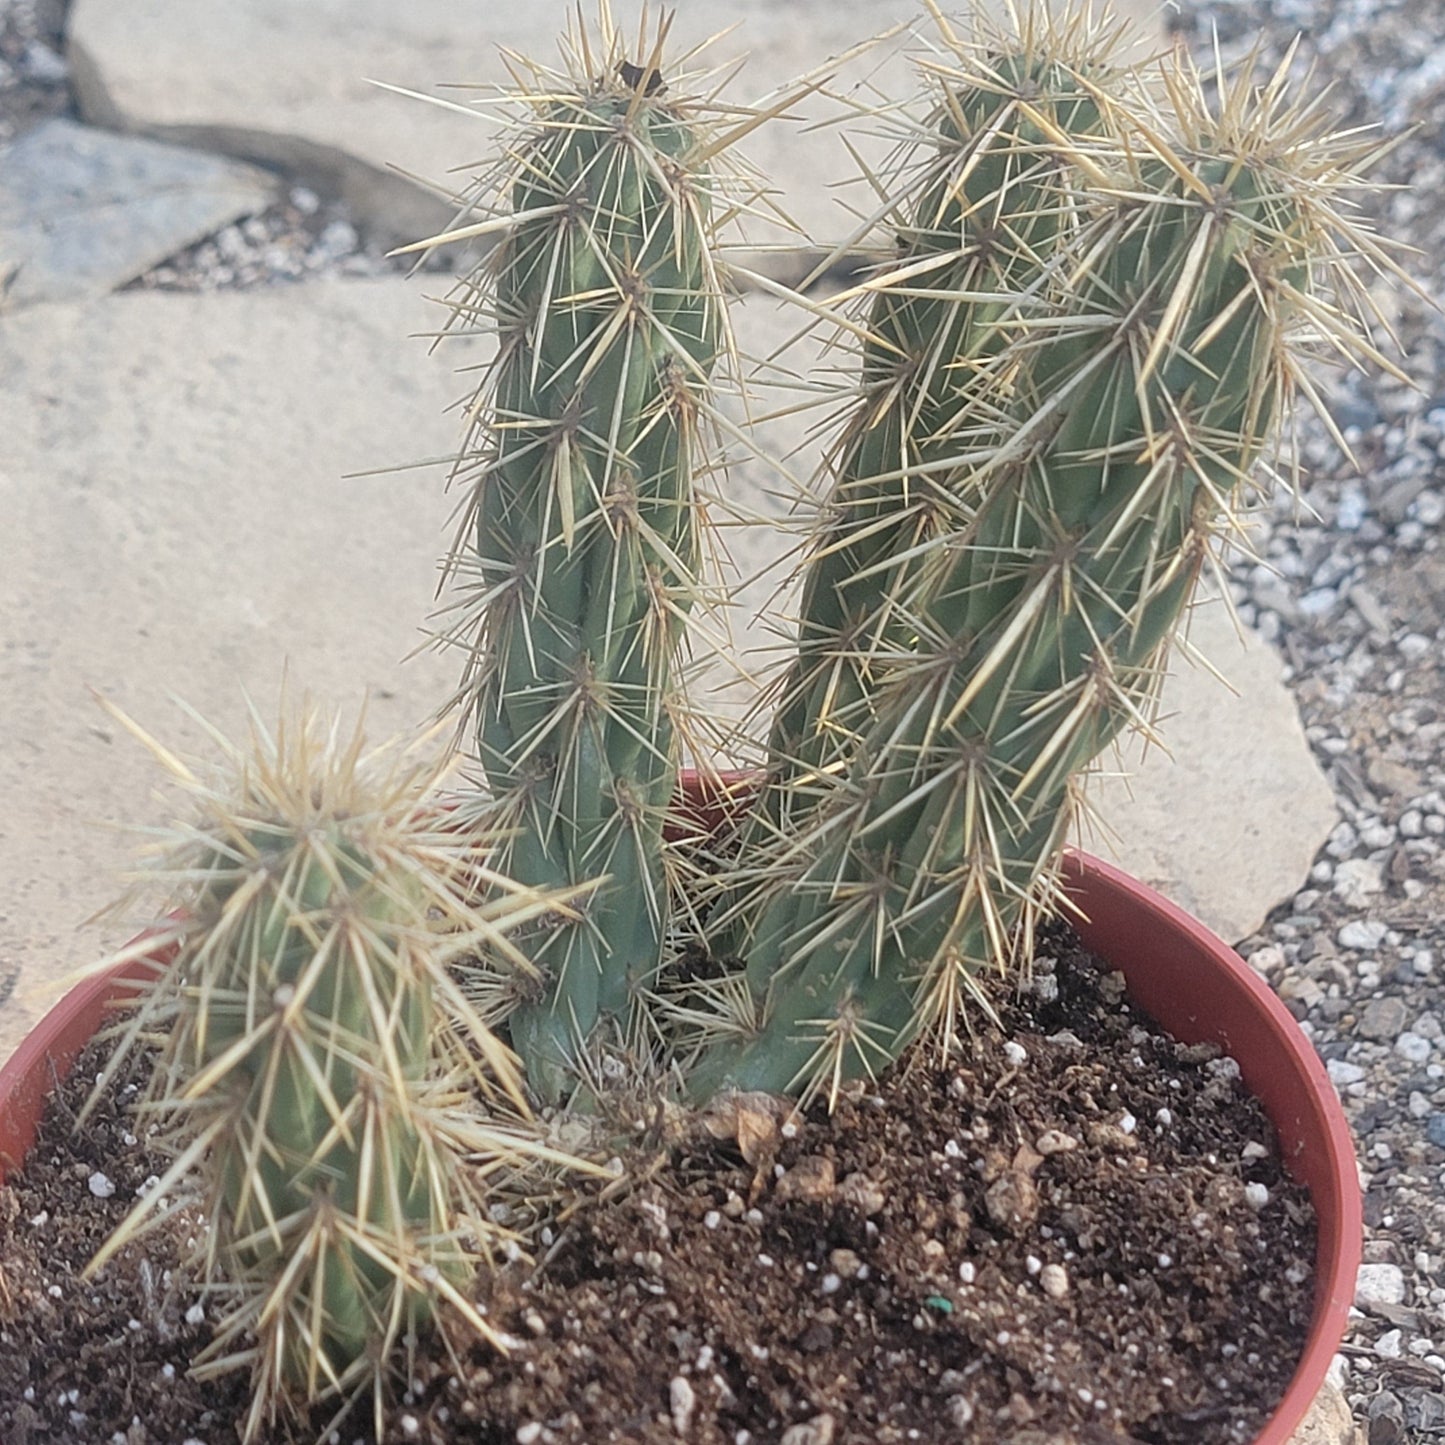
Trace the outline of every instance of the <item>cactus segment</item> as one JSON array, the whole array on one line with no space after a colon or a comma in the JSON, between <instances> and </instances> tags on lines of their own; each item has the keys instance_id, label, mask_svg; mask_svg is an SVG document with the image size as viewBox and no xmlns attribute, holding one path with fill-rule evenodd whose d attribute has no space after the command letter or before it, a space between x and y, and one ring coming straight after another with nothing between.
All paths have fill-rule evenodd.
<instances>
[{"instance_id":1,"label":"cactus segment","mask_svg":"<svg viewBox=\"0 0 1445 1445\"><path fill-rule=\"evenodd\" d=\"M437 770L373 752L311 718L273 735L259 730L251 757L232 751L233 775L213 786L176 762L177 774L200 799L200 817L161 858L160 873L180 888L181 912L160 928L176 954L147 992L121 1051L161 1032L164 1042L143 1108L172 1127L178 1157L164 1180L132 1213L91 1265L92 1272L136 1233L155 1204L196 1173L209 1217L201 1266L226 1303L214 1340L197 1362L200 1374L251 1363L254 1390L246 1437L253 1439L282 1412L331 1396L373 1391L379 1413L391 1346L429 1320L442 1300L483 1335L493 1335L464 1294L496 1232L486 1221L473 1168L547 1153L525 1137L520 1074L513 1056L477 1019L450 978L448 961L478 946L506 950L505 929L566 902L517 890L477 907L466 900L498 885L475 844L448 827L431 792Z\"/></svg>"},{"instance_id":2,"label":"cactus segment","mask_svg":"<svg viewBox=\"0 0 1445 1445\"><path fill-rule=\"evenodd\" d=\"M997 443L1005 418L988 404L990 378L1055 253L1077 226L1073 169L1107 125L1107 36L1082 15L1067 22L1042 22L992 54L953 42L957 65L933 69L934 102L894 167L905 180L890 205L896 252L885 271L859 290L872 296L861 363L861 397L826 463L835 478L805 576L796 662L783 687L770 741L770 782L764 809L772 828L799 826L871 723L877 671L911 629L912 598L938 564L937 540L966 528L975 505L966 462Z\"/></svg>"},{"instance_id":3,"label":"cactus segment","mask_svg":"<svg viewBox=\"0 0 1445 1445\"><path fill-rule=\"evenodd\" d=\"M969 1003L986 1003L979 976L990 965L1025 959L1034 915L1057 900L1054 870L1075 811L1078 776L1130 726L1148 727L1168 645L1222 536L1238 536L1238 512L1255 488L1251 469L1289 411L1306 350L1327 318L1336 318L1332 346L1366 346L1355 318L1324 297L1350 294L1345 258L1379 253L1329 202L1352 178L1328 138L1300 146L1300 114L1280 107L1277 83L1260 94L1241 80L1212 120L1203 107L1174 118L1185 138L1171 143L1159 118L1141 107L1133 137L1077 197L1089 219L1059 258L1024 325L990 370L991 404L1013 416L1010 435L972 465L973 517L937 550L929 585L914 590L907 636L875 664L870 721L848 761L846 778L804 845L793 839L757 869L746 957L747 1006L715 1025L690 1084L699 1098L722 1086L809 1093L874 1070L923 1033L946 1047ZM1173 71L1174 100L1200 93L1197 75Z\"/></svg>"},{"instance_id":4,"label":"cactus segment","mask_svg":"<svg viewBox=\"0 0 1445 1445\"><path fill-rule=\"evenodd\" d=\"M668 906L660 829L676 782L680 705L675 678L690 609L698 593L699 515L694 493L714 363L727 342L721 292L711 258L714 178L707 157L712 139L660 79L658 55L643 67L627 65L615 35L601 70L547 88L503 190L513 223L465 290L469 307L486 294L499 335L499 353L471 408L485 439L472 467L468 520L453 563L476 579L476 603L453 631L470 653L458 703L471 724L489 792L483 816L508 834L497 867L529 887L586 889L585 901L572 914L544 917L520 940L530 967L512 974L508 1026L535 1098L553 1103L575 1085L583 1053L605 1023L632 1039L660 964Z\"/></svg>"}]
</instances>

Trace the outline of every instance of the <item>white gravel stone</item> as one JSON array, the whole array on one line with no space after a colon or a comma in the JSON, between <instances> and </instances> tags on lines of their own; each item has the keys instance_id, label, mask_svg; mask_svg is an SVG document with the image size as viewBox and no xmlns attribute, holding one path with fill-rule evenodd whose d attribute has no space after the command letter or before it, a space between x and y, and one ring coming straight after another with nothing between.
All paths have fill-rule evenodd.
<instances>
[{"instance_id":1,"label":"white gravel stone","mask_svg":"<svg viewBox=\"0 0 1445 1445\"><path fill-rule=\"evenodd\" d=\"M1364 907L1367 900L1383 891L1383 866L1371 860L1362 858L1351 858L1340 863L1336 869L1332 889L1335 896L1349 907Z\"/></svg>"},{"instance_id":2,"label":"white gravel stone","mask_svg":"<svg viewBox=\"0 0 1445 1445\"><path fill-rule=\"evenodd\" d=\"M1362 1081L1366 1075L1365 1069L1358 1064L1340 1059L1330 1059L1326 1065L1326 1071L1332 1082L1338 1087L1345 1087Z\"/></svg>"},{"instance_id":3,"label":"white gravel stone","mask_svg":"<svg viewBox=\"0 0 1445 1445\"><path fill-rule=\"evenodd\" d=\"M1360 1266L1357 1276L1355 1292L1355 1303L1357 1307L1364 1308L1381 1305L1402 1305L1406 1297L1406 1282L1403 1270L1397 1265L1389 1263L1365 1263Z\"/></svg>"},{"instance_id":4,"label":"white gravel stone","mask_svg":"<svg viewBox=\"0 0 1445 1445\"><path fill-rule=\"evenodd\" d=\"M670 1407L673 1427L678 1436L686 1438L690 1431L697 1405L696 1393L690 1381L684 1376L678 1375L671 1380L669 1388Z\"/></svg>"},{"instance_id":5,"label":"white gravel stone","mask_svg":"<svg viewBox=\"0 0 1445 1445\"><path fill-rule=\"evenodd\" d=\"M1411 1031L1406 1030L1399 1035L1395 1042L1395 1052L1401 1057L1412 1063L1422 1064L1428 1062L1432 1051L1432 1046L1430 1041Z\"/></svg>"},{"instance_id":6,"label":"white gravel stone","mask_svg":"<svg viewBox=\"0 0 1445 1445\"><path fill-rule=\"evenodd\" d=\"M1445 494L1432 490L1422 491L1416 499L1412 509L1415 520L1428 527L1437 527L1445 517Z\"/></svg>"},{"instance_id":7,"label":"white gravel stone","mask_svg":"<svg viewBox=\"0 0 1445 1445\"><path fill-rule=\"evenodd\" d=\"M1356 950L1372 950L1380 947L1388 930L1384 923L1373 920L1352 920L1343 925L1338 931L1336 938L1341 947Z\"/></svg>"},{"instance_id":8,"label":"white gravel stone","mask_svg":"<svg viewBox=\"0 0 1445 1445\"><path fill-rule=\"evenodd\" d=\"M1283 949L1278 945L1267 945L1251 952L1246 960L1252 969L1266 976L1271 976L1280 972L1285 968L1286 960Z\"/></svg>"},{"instance_id":9,"label":"white gravel stone","mask_svg":"<svg viewBox=\"0 0 1445 1445\"><path fill-rule=\"evenodd\" d=\"M21 61L22 68L27 78L36 83L51 85L63 84L69 77L69 65L65 58L44 44L32 40L27 46Z\"/></svg>"},{"instance_id":10,"label":"white gravel stone","mask_svg":"<svg viewBox=\"0 0 1445 1445\"><path fill-rule=\"evenodd\" d=\"M1398 1328L1387 1331L1378 1338L1374 1345L1375 1353L1382 1359L1400 1359L1403 1353L1402 1342L1402 1331Z\"/></svg>"},{"instance_id":11,"label":"white gravel stone","mask_svg":"<svg viewBox=\"0 0 1445 1445\"><path fill-rule=\"evenodd\" d=\"M966 1395L959 1394L952 1397L948 1401L946 1409L950 1422L959 1430L964 1430L971 1424L975 1416L975 1408Z\"/></svg>"},{"instance_id":12,"label":"white gravel stone","mask_svg":"<svg viewBox=\"0 0 1445 1445\"><path fill-rule=\"evenodd\" d=\"M112 1198L116 1191L116 1185L107 1175L100 1171L95 1171L88 1178L88 1188L92 1195L100 1199Z\"/></svg>"}]
</instances>

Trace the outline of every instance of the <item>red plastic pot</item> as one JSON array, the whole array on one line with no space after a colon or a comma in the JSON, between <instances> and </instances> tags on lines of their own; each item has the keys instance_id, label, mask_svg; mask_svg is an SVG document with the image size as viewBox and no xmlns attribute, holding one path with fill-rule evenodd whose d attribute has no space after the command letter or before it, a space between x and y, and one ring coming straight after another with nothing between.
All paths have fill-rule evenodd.
<instances>
[{"instance_id":1,"label":"red plastic pot","mask_svg":"<svg viewBox=\"0 0 1445 1445\"><path fill-rule=\"evenodd\" d=\"M1073 920L1086 946L1124 974L1133 1001L1182 1042L1215 1042L1239 1063L1246 1087L1260 1100L1277 1130L1286 1166L1309 1190L1318 1221L1315 1302L1310 1333L1290 1386L1254 1445L1286 1445L1322 1387L1330 1362L1344 1334L1361 1256L1362 1206L1353 1143L1338 1099L1317 1054L1282 1004L1236 953L1183 911L1115 867L1084 854L1070 854L1064 867L1067 886L1083 917ZM134 989L134 979L165 962L156 957L81 983L44 1018L0 1072L0 1181L23 1160L33 1140L46 1097L99 1027L111 1005ZM689 788L689 820L702 827L717 826L741 790L735 778L724 796L692 779Z\"/></svg>"}]
</instances>

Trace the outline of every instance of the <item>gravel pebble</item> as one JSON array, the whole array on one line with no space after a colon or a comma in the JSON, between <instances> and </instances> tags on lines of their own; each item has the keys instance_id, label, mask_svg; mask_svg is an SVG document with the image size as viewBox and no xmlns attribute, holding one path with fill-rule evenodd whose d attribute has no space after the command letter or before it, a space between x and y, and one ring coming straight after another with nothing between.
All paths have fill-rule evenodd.
<instances>
[{"instance_id":1,"label":"gravel pebble","mask_svg":"<svg viewBox=\"0 0 1445 1445\"><path fill-rule=\"evenodd\" d=\"M1397 1328L1388 1331L1379 1336L1374 1345L1375 1353L1382 1358L1392 1360L1402 1358L1403 1352L1402 1331Z\"/></svg>"},{"instance_id":2,"label":"gravel pebble","mask_svg":"<svg viewBox=\"0 0 1445 1445\"><path fill-rule=\"evenodd\" d=\"M1408 1021L1409 1011L1403 999L1391 995L1367 1001L1355 1030L1362 1036L1372 1040L1384 1040L1394 1038L1404 1030Z\"/></svg>"},{"instance_id":3,"label":"gravel pebble","mask_svg":"<svg viewBox=\"0 0 1445 1445\"><path fill-rule=\"evenodd\" d=\"M1384 941L1389 928L1385 923L1378 921L1352 920L1340 927L1336 935L1337 941L1341 947L1359 951L1372 951L1378 949Z\"/></svg>"},{"instance_id":4,"label":"gravel pebble","mask_svg":"<svg viewBox=\"0 0 1445 1445\"><path fill-rule=\"evenodd\" d=\"M1360 1266L1357 1276L1355 1294L1355 1304L1362 1309L1383 1305L1402 1305L1406 1297L1406 1281L1402 1267L1391 1263L1365 1263Z\"/></svg>"},{"instance_id":5,"label":"gravel pebble","mask_svg":"<svg viewBox=\"0 0 1445 1445\"><path fill-rule=\"evenodd\" d=\"M1335 870L1332 891L1346 906L1356 908L1365 906L1369 899L1383 891L1384 885L1382 864L1367 858L1350 858L1341 862ZM1369 846L1387 846L1393 839L1392 833L1384 844L1372 843L1369 838L1361 839Z\"/></svg>"},{"instance_id":6,"label":"gravel pebble","mask_svg":"<svg viewBox=\"0 0 1445 1445\"><path fill-rule=\"evenodd\" d=\"M1068 1292L1068 1276L1063 1266L1053 1263L1043 1266L1039 1274L1039 1283L1044 1292L1052 1298L1061 1300Z\"/></svg>"},{"instance_id":7,"label":"gravel pebble","mask_svg":"<svg viewBox=\"0 0 1445 1445\"><path fill-rule=\"evenodd\" d=\"M1399 1056L1412 1063L1422 1064L1428 1061L1432 1052L1432 1046L1430 1041L1410 1031L1404 1031L1395 1040L1394 1050Z\"/></svg>"}]
</instances>

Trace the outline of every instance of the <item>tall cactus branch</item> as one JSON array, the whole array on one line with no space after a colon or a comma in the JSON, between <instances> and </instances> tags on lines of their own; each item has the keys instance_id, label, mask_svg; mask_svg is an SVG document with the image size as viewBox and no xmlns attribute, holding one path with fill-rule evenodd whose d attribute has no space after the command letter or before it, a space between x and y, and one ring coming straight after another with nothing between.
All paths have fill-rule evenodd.
<instances>
[{"instance_id":1,"label":"tall cactus branch","mask_svg":"<svg viewBox=\"0 0 1445 1445\"><path fill-rule=\"evenodd\" d=\"M713 261L715 214L723 212L713 158L726 142L667 83L659 40L640 65L629 59L605 15L601 44L579 43L575 73L539 84L532 121L513 149L501 190L502 238L463 290L465 308L488 311L498 333L499 352L470 408L481 446L468 460L470 500L453 565L471 581L472 599L448 634L469 649L460 699L486 779L485 820L508 835L497 866L530 887L584 889L576 911L543 918L521 940L529 966L503 969L493 1007L506 1021L535 1098L556 1102L575 1084L587 1047L603 1036L630 1043L646 1028L647 999L660 965L668 911L661 828L676 782L683 703L677 681L689 615L699 594L700 514L694 474L711 464L705 444L713 368L728 342L722 289Z\"/></svg>"},{"instance_id":2,"label":"tall cactus branch","mask_svg":"<svg viewBox=\"0 0 1445 1445\"><path fill-rule=\"evenodd\" d=\"M857 291L871 298L861 361L860 399L826 461L834 479L804 579L797 659L784 683L772 730L766 815L770 825L785 831L800 825L870 724L877 672L909 629L912 598L938 564L937 540L965 528L977 503L963 460L994 445L1004 420L986 404L994 371L1053 256L1079 222L1072 177L1075 163L1107 128L1113 35L1083 11L1058 22L1033 13L1019 36L966 45L944 26L952 61L929 66L934 95L926 116L889 167L903 181L888 197L885 219L894 232L896 255Z\"/></svg>"}]
</instances>

